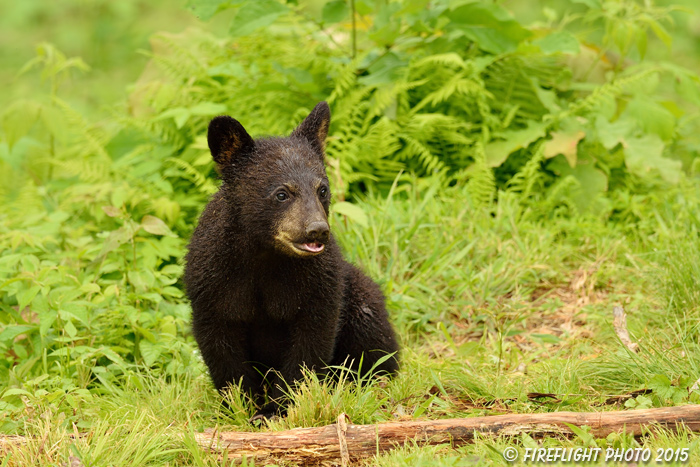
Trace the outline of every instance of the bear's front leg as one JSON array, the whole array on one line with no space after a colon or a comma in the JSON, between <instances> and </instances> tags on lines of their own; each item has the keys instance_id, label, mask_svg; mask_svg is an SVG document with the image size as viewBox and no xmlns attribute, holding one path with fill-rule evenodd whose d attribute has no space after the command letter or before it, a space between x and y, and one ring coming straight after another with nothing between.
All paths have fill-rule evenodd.
<instances>
[{"instance_id":1,"label":"bear's front leg","mask_svg":"<svg viewBox=\"0 0 700 467\"><path fill-rule=\"evenodd\" d=\"M207 322L195 318L193 322L193 333L201 352L204 362L208 366L210 375L217 390L222 393L230 384L241 384L241 389L256 399L262 395L262 377L249 362L248 354L243 345L245 341L245 331L242 324L234 322L214 320Z\"/></svg>"},{"instance_id":2,"label":"bear's front leg","mask_svg":"<svg viewBox=\"0 0 700 467\"><path fill-rule=\"evenodd\" d=\"M337 329L337 317L322 317L309 313L305 319L299 319L290 327L290 344L283 357L283 363L276 374L270 378L271 384L270 401L257 413L267 417L277 414L283 415L286 411L286 407L282 402L287 386L294 387L297 382L303 379L304 375L303 368L307 368L321 376L327 373L327 367L332 359Z\"/></svg>"}]
</instances>

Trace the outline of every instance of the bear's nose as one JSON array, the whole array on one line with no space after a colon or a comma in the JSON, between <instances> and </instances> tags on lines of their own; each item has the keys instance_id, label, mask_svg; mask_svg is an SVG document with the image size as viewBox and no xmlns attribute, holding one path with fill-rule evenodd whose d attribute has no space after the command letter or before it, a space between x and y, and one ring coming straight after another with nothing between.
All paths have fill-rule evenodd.
<instances>
[{"instance_id":1,"label":"bear's nose","mask_svg":"<svg viewBox=\"0 0 700 467\"><path fill-rule=\"evenodd\" d=\"M329 226L327 222L321 221L316 221L309 224L306 229L306 235L308 240L314 240L324 242L328 240L329 234Z\"/></svg>"}]
</instances>

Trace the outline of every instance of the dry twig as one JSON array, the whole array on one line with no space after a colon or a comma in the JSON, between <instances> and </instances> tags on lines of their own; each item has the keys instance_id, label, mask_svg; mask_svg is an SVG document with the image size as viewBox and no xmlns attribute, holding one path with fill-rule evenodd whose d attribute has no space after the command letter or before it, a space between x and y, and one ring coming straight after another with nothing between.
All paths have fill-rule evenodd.
<instances>
[{"instance_id":1,"label":"dry twig","mask_svg":"<svg viewBox=\"0 0 700 467\"><path fill-rule=\"evenodd\" d=\"M616 305L613 309L613 325L616 333L622 342L630 351L635 352L639 351L639 347L637 343L632 342L627 329L626 315L623 308Z\"/></svg>"}]
</instances>

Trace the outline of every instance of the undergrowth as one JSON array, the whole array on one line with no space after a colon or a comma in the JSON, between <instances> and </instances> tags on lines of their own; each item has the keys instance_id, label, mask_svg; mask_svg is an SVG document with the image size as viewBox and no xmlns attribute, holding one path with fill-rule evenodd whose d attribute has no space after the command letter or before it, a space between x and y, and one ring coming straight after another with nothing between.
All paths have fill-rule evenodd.
<instances>
[{"instance_id":1,"label":"undergrowth","mask_svg":"<svg viewBox=\"0 0 700 467\"><path fill-rule=\"evenodd\" d=\"M126 105L113 107L109 119L92 121L63 99L63 84L87 79L85 62L43 42L22 73L40 72L47 88L30 100L17 100L3 109L0 161L0 434L26 436L18 447L0 447L3 465L174 465L219 465L217 459L197 446L195 435L207 428L255 431L326 425L344 411L354 423L568 410L585 411L672 406L698 402L700 315L698 225L698 76L676 64L646 60L646 48L671 41L666 28L675 10L630 0L578 3L569 16L549 10L546 24L523 25L498 4L412 0L373 3L362 0L319 2L318 7L274 0L236 4L193 0L188 3L202 19L229 15L232 31L224 38L199 29L154 35L146 69L131 87ZM380 283L402 344L400 374L393 380L358 386L347 373L334 386L311 375L289 392L289 416L266 425L250 421L253 403L234 386L223 404L213 389L189 330L190 311L180 279L186 243L202 208L218 184L205 138L209 118L227 112L256 134L283 134L322 98L333 108L327 162L335 197L330 224L347 257ZM484 438L465 448L407 446L367 461L366 465L433 465L500 464L505 446L691 447L691 463L698 460L695 434L656 432L637 439L620 434L594 440L584 430L572 439ZM638 354L621 345L611 324L613 305L624 306ZM272 13L257 18L254 5L267 5Z\"/></svg>"}]
</instances>

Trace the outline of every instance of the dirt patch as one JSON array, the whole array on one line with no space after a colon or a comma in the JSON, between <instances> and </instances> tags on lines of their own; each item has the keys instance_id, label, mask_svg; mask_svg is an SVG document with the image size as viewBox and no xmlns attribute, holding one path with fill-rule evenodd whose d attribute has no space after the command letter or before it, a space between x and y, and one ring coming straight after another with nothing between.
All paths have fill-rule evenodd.
<instances>
[{"instance_id":1,"label":"dirt patch","mask_svg":"<svg viewBox=\"0 0 700 467\"><path fill-rule=\"evenodd\" d=\"M571 273L568 282L559 284L541 283L529 293L508 293L494 303L488 303L467 311L461 318L455 318L452 338L457 345L465 342L482 340L485 332L503 330L507 330L505 339L514 343L523 351L530 351L542 344L554 349L569 340L593 337L594 333L588 325L586 307L598 304L608 304L613 285L607 284L603 287L596 283L595 267L576 270ZM485 314L490 315L487 320L476 321ZM464 319L465 314L471 318Z\"/></svg>"}]
</instances>

